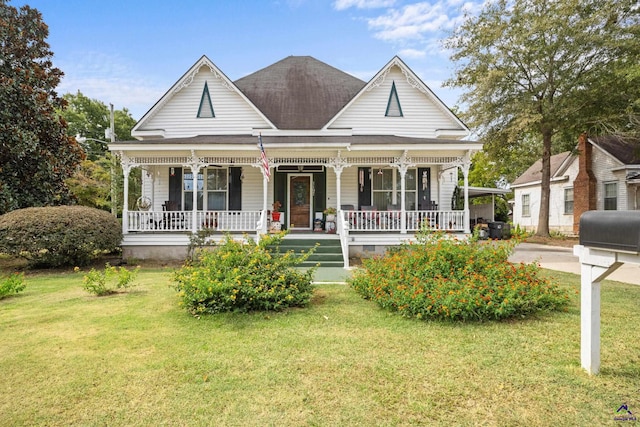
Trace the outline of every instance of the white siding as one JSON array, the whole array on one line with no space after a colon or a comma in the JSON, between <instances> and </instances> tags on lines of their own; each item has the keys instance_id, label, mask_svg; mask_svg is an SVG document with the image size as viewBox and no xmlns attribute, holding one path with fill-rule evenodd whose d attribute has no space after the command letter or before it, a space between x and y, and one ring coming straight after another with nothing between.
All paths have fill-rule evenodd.
<instances>
[{"instance_id":1,"label":"white siding","mask_svg":"<svg viewBox=\"0 0 640 427\"><path fill-rule=\"evenodd\" d=\"M594 145L592 158L593 164L593 170L597 181L596 188L596 195L597 199L596 206L597 210L604 210L604 183L617 182L618 192L617 210L628 210L628 198L625 180L625 171L612 171L613 168L620 167L621 163Z\"/></svg>"},{"instance_id":2,"label":"white siding","mask_svg":"<svg viewBox=\"0 0 640 427\"><path fill-rule=\"evenodd\" d=\"M357 100L332 124L331 128L352 128L354 134L377 134L432 138L436 138L436 130L443 129L456 129L463 130L451 117L435 104L423 93L409 85L406 78L397 66L393 66L381 85L361 94ZM402 109L403 117L385 117L386 110L393 81L395 84L398 97Z\"/></svg>"},{"instance_id":3,"label":"white siding","mask_svg":"<svg viewBox=\"0 0 640 427\"><path fill-rule=\"evenodd\" d=\"M576 157L562 174L568 178L561 181L551 182L550 189L549 212L549 230L567 234L573 233L573 214L565 214L564 195L564 190L568 188L573 188L573 183L578 173L579 163ZM541 198L541 189L540 184L514 189L513 224L534 232L538 226ZM530 200L530 216L526 217L522 216L522 194L529 194Z\"/></svg>"},{"instance_id":4,"label":"white siding","mask_svg":"<svg viewBox=\"0 0 640 427\"><path fill-rule=\"evenodd\" d=\"M254 128L262 128L267 127L267 123L236 90L223 86L223 81L215 76L208 67L202 66L194 78L192 83L175 93L157 113L146 121L140 131L164 129L166 138L221 134L250 134ZM215 114L215 118L198 118L197 115L204 87L206 81Z\"/></svg>"},{"instance_id":5,"label":"white siding","mask_svg":"<svg viewBox=\"0 0 640 427\"><path fill-rule=\"evenodd\" d=\"M541 191L540 187L538 184L537 186L533 186L517 188L514 191L514 197L515 201L513 211L513 221L515 225L534 232L537 228L540 207ZM530 216L523 216L522 210L523 212L522 197L524 195L529 195L529 206Z\"/></svg>"},{"instance_id":6,"label":"white siding","mask_svg":"<svg viewBox=\"0 0 640 427\"><path fill-rule=\"evenodd\" d=\"M340 205L353 205L356 210L358 207L358 183L357 179L358 171L358 167L354 166L343 169L341 177L341 182L342 186L341 191L341 198Z\"/></svg>"},{"instance_id":7,"label":"white siding","mask_svg":"<svg viewBox=\"0 0 640 427\"><path fill-rule=\"evenodd\" d=\"M255 167L248 167L243 167L244 179L242 183L242 210L251 211L263 210L263 176L261 170ZM273 198L273 185L271 180L268 185L268 189L267 207L270 211Z\"/></svg>"}]
</instances>

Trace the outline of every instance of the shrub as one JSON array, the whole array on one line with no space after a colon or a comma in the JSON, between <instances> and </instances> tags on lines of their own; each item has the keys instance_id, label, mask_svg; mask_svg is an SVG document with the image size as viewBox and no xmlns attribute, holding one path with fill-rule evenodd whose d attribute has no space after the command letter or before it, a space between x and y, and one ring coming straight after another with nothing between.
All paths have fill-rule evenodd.
<instances>
[{"instance_id":1,"label":"shrub","mask_svg":"<svg viewBox=\"0 0 640 427\"><path fill-rule=\"evenodd\" d=\"M24 275L20 273L16 273L5 277L0 277L0 299L4 298L10 295L16 294L24 290L26 286L24 279Z\"/></svg>"},{"instance_id":2,"label":"shrub","mask_svg":"<svg viewBox=\"0 0 640 427\"><path fill-rule=\"evenodd\" d=\"M283 235L264 236L258 245L251 239L241 242L227 236L224 242L214 247L198 251L194 261L188 262L174 274L174 279L177 283L176 289L182 305L194 315L232 311L244 312L255 311L276 311L291 307L307 306L312 296L313 290L311 283L315 267L303 272L294 267L309 257L313 250L303 255L297 255L292 252L280 253L279 245Z\"/></svg>"},{"instance_id":3,"label":"shrub","mask_svg":"<svg viewBox=\"0 0 640 427\"><path fill-rule=\"evenodd\" d=\"M497 320L527 315L542 310L553 310L563 308L568 302L568 295L547 279L540 277L538 264L511 264L507 259L515 244L508 242L489 242L485 244L457 240L437 235L430 238L419 239L419 244L407 245L384 256L363 261L363 268L355 272L349 283L360 295L377 303L383 308L398 312L405 316L423 319L466 321Z\"/></svg>"},{"instance_id":4,"label":"shrub","mask_svg":"<svg viewBox=\"0 0 640 427\"><path fill-rule=\"evenodd\" d=\"M0 216L0 252L16 255L26 258L30 267L52 267L86 265L102 253L112 252L118 248L122 239L121 225L117 219L105 211L81 206L60 206L50 207L27 208L13 211Z\"/></svg>"},{"instance_id":5,"label":"shrub","mask_svg":"<svg viewBox=\"0 0 640 427\"><path fill-rule=\"evenodd\" d=\"M98 296L102 296L112 294L117 292L121 289L126 289L132 287L132 283L139 270L139 266L133 270L129 270L123 267L114 267L107 263L103 271L98 271L92 268L83 278L83 288L87 291Z\"/></svg>"}]
</instances>

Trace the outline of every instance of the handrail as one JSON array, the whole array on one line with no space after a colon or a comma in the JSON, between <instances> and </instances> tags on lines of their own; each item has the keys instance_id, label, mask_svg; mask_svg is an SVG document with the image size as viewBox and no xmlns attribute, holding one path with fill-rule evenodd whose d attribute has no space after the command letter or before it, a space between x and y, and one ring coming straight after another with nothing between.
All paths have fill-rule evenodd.
<instances>
[{"instance_id":1,"label":"handrail","mask_svg":"<svg viewBox=\"0 0 640 427\"><path fill-rule=\"evenodd\" d=\"M349 222L346 218L342 210L338 209L336 217L337 219L337 232L340 237L340 239L343 257L343 264L345 269L350 268L349 261L349 247L348 243L349 235Z\"/></svg>"}]
</instances>

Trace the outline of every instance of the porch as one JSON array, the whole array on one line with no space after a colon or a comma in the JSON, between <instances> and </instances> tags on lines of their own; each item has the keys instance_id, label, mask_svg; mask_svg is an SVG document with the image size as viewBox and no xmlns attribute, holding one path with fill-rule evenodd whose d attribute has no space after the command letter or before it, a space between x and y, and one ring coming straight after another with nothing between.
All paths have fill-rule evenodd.
<instances>
[{"instance_id":1,"label":"porch","mask_svg":"<svg viewBox=\"0 0 640 427\"><path fill-rule=\"evenodd\" d=\"M262 230L261 223L266 217L267 229L271 229L273 221L262 211L149 211L129 211L125 213L127 217L125 234L135 232L169 233L174 232L188 232L195 233L205 229L216 232L227 233L258 233ZM424 227L447 232L464 232L464 211L441 211L437 210L407 211L403 212L395 210L379 211L374 209L360 210L346 210L338 209L337 220L342 219L342 232L356 233L361 232L367 233L392 232L403 234L416 232ZM336 229L340 221L336 221ZM321 231L325 232L327 226ZM281 229L287 228L281 225Z\"/></svg>"},{"instance_id":2,"label":"porch","mask_svg":"<svg viewBox=\"0 0 640 427\"><path fill-rule=\"evenodd\" d=\"M182 259L186 258L191 235L202 230L208 230L212 232L210 239L221 242L227 234L239 239L247 238L260 239L262 228L262 221L267 220L267 229L284 228L275 226L264 211L128 211L127 218L128 232L124 234L123 247L123 256L127 258ZM338 209L334 223L315 231L306 231L294 230L287 236L287 240L302 240L319 242L321 246L329 240L338 242L339 246L338 256L342 256L341 266L348 269L350 257L384 253L388 246L396 246L414 239L415 233L423 227L453 233L464 233L464 211L405 211L349 210ZM331 266L336 266L334 259Z\"/></svg>"}]
</instances>

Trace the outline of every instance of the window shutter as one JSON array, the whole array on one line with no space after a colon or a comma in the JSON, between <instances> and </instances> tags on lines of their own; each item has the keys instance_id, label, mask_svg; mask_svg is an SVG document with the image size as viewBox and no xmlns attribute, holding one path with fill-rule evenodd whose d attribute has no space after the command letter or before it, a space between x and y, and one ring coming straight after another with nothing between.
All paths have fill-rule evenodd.
<instances>
[{"instance_id":1,"label":"window shutter","mask_svg":"<svg viewBox=\"0 0 640 427\"><path fill-rule=\"evenodd\" d=\"M182 167L170 167L169 170L169 201L174 202L178 204L180 211L182 208L181 204L182 198Z\"/></svg>"},{"instance_id":2,"label":"window shutter","mask_svg":"<svg viewBox=\"0 0 640 427\"><path fill-rule=\"evenodd\" d=\"M365 167L358 167L358 205L359 211L362 206L371 206L372 202L371 189L371 168Z\"/></svg>"},{"instance_id":3,"label":"window shutter","mask_svg":"<svg viewBox=\"0 0 640 427\"><path fill-rule=\"evenodd\" d=\"M238 167L229 167L229 210L237 211L241 210L242 194L242 182L241 178L242 174L242 168Z\"/></svg>"}]
</instances>

